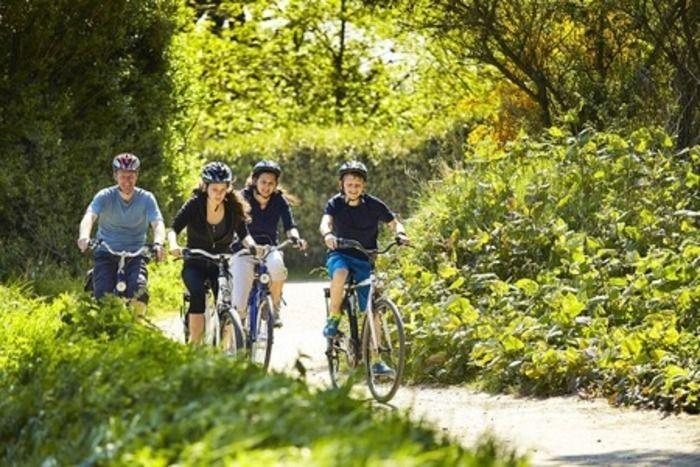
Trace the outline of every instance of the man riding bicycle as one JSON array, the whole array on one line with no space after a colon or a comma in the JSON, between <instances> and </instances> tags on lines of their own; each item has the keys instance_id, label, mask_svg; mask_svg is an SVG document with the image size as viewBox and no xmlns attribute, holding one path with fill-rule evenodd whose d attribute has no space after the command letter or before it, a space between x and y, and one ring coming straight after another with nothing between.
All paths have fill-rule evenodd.
<instances>
[{"instance_id":1,"label":"man riding bicycle","mask_svg":"<svg viewBox=\"0 0 700 467\"><path fill-rule=\"evenodd\" d=\"M100 190L94 197L80 223L78 245L82 253L89 247L92 228L95 221L99 218L96 238L103 241L115 251L136 251L144 247L149 224L153 231L154 250L158 261L163 260L164 252L162 246L165 235L163 219L154 195L149 191L136 187L140 168L139 157L129 153L123 153L114 157L112 162L113 176L117 185ZM127 259L125 264L126 284L126 297L132 300L136 313L143 316L148 299L146 259L143 255ZM96 300L115 290L119 258L109 252L106 246L98 246L94 252L93 283L93 293Z\"/></svg>"},{"instance_id":2,"label":"man riding bicycle","mask_svg":"<svg viewBox=\"0 0 700 467\"><path fill-rule=\"evenodd\" d=\"M199 187L194 190L191 198L187 200L176 215L171 228L168 232L169 250L175 256L180 256L182 252L177 242L177 236L185 227L187 231L187 248L192 249L201 249L213 254L230 253L232 244L239 238L249 247L254 247L255 243L249 233L246 225L249 220L247 203L232 189L233 181L232 172L228 165L221 162L210 162L204 166ZM191 258L184 261L182 276L190 295L190 302L187 314L190 342L194 345L200 344L204 333L205 319L204 315L206 295L205 282L209 282L217 295L217 283L218 269L217 265L200 258Z\"/></svg>"},{"instance_id":3,"label":"man riding bicycle","mask_svg":"<svg viewBox=\"0 0 700 467\"><path fill-rule=\"evenodd\" d=\"M263 245L277 245L277 233L280 220L288 238L304 250L307 242L301 239L293 217L291 205L288 197L280 187L279 182L282 172L281 167L275 161L263 160L256 164L241 194L251 206L251 222L248 228L256 243ZM233 304L240 313L245 313L246 304L254 279L254 259L243 250L235 255L232 260L232 274L237 282L233 292ZM271 279L269 287L275 313L275 326L280 327L282 323L280 316L280 307L283 287L287 274L282 251L273 250L269 253L265 260ZM241 245L235 245L233 250L241 250Z\"/></svg>"},{"instance_id":4,"label":"man riding bicycle","mask_svg":"<svg viewBox=\"0 0 700 467\"><path fill-rule=\"evenodd\" d=\"M357 283L370 277L372 265L367 257L362 253L353 249L336 250L339 238L357 240L366 250L376 250L380 222L386 222L396 235L396 241L400 244L408 244L409 240L402 225L385 203L378 198L364 192L368 172L365 165L358 161L350 161L341 165L338 171L340 192L328 200L320 225L320 232L329 251L326 263L328 273L331 278L330 291L330 313L322 334L328 338L336 335L341 316L341 308L345 284L351 273ZM375 361L372 366L373 373L379 375L392 375L394 370L381 361ZM359 305L361 313L367 310L369 286L358 288Z\"/></svg>"}]
</instances>

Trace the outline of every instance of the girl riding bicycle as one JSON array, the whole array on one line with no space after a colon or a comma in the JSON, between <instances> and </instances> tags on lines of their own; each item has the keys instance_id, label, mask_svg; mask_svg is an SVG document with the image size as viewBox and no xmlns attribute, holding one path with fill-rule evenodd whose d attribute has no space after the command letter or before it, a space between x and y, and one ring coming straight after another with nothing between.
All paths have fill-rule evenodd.
<instances>
[{"instance_id":1,"label":"girl riding bicycle","mask_svg":"<svg viewBox=\"0 0 700 467\"><path fill-rule=\"evenodd\" d=\"M328 273L331 278L330 291L330 313L323 333L325 337L333 337L337 332L340 320L344 286L351 273L357 283L369 278L372 267L368 257L353 250L336 250L338 237L358 241L366 250L376 250L380 222L386 222L396 235L396 241L400 244L408 244L409 240L402 225L396 218L395 214L380 199L368 194L364 193L368 172L365 165L358 161L348 161L338 169L340 192L328 200L320 226L320 232L329 251L326 262ZM378 360L372 364L373 373L378 375L383 374L390 375L394 371L383 362ZM360 312L366 311L369 291L369 287L360 287L358 292Z\"/></svg>"},{"instance_id":2,"label":"girl riding bicycle","mask_svg":"<svg viewBox=\"0 0 700 467\"><path fill-rule=\"evenodd\" d=\"M293 218L291 204L287 196L279 187L279 181L282 171L280 165L274 161L262 160L256 164L241 194L251 207L251 222L248 229L255 242L262 245L278 245L278 227L281 222L288 238L303 251L307 244L300 236ZM254 279L255 260L244 251L240 251L232 258L232 274L236 281L236 286L233 291L233 304L242 316L246 313L246 305ZM264 260L271 278L269 288L275 311L275 324L278 328L282 324L279 312L283 287L287 274L282 251L273 249ZM241 245L235 245L233 250L242 250Z\"/></svg>"},{"instance_id":3,"label":"girl riding bicycle","mask_svg":"<svg viewBox=\"0 0 700 467\"><path fill-rule=\"evenodd\" d=\"M232 190L233 176L230 168L222 162L210 162L203 168L199 187L193 191L193 195L179 210L167 235L171 254L178 257L183 253L177 242L177 236L186 226L187 230L187 247L191 249L201 249L213 254L231 252L231 245L239 238L249 248L255 248L255 242L249 234L247 227L249 206L240 196ZM204 328L204 316L206 293L205 284L208 280L216 295L218 270L215 264L199 259L193 258L184 260L182 277L190 294L190 303L188 313L188 322L191 344L201 344Z\"/></svg>"}]
</instances>

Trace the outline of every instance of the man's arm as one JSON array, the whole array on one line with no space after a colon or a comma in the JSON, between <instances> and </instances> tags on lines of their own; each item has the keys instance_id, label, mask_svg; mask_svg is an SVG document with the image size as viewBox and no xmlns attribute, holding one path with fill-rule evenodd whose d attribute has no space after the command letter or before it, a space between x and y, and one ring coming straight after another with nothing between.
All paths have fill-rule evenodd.
<instances>
[{"instance_id":1,"label":"man's arm","mask_svg":"<svg viewBox=\"0 0 700 467\"><path fill-rule=\"evenodd\" d=\"M85 214L80 223L79 228L79 232L78 245L81 252L85 252L88 246L92 229L94 222L98 216L88 209Z\"/></svg>"},{"instance_id":2,"label":"man's arm","mask_svg":"<svg viewBox=\"0 0 700 467\"><path fill-rule=\"evenodd\" d=\"M153 231L153 242L157 260L160 261L164 258L164 250L163 246L165 238L165 227L164 223L162 219L157 219L151 223Z\"/></svg>"},{"instance_id":3,"label":"man's arm","mask_svg":"<svg viewBox=\"0 0 700 467\"><path fill-rule=\"evenodd\" d=\"M329 214L324 214L320 223L319 230L323 238L325 244L329 249L334 250L337 246L337 239L333 232L333 217Z\"/></svg>"}]
</instances>

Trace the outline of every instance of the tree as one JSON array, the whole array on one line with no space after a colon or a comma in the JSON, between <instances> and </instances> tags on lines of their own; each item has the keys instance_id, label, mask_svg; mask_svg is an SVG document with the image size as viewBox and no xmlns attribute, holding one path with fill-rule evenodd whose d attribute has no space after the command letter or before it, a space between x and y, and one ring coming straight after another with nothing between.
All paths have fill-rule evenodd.
<instances>
[{"instance_id":1,"label":"tree","mask_svg":"<svg viewBox=\"0 0 700 467\"><path fill-rule=\"evenodd\" d=\"M142 182L155 191L168 182L169 167L164 157L164 148L169 137L168 125L177 113L172 97L173 82L169 73L168 49L180 17L179 3L174 0L154 0L95 2L91 0L32 1L8 0L0 4L0 151L3 163L0 179L0 277L30 269L39 261L74 264L78 251L75 245L76 228L88 202L98 188L111 183L110 159L118 152L133 151L142 157L145 168Z\"/></svg>"},{"instance_id":2,"label":"tree","mask_svg":"<svg viewBox=\"0 0 700 467\"><path fill-rule=\"evenodd\" d=\"M659 2L651 0L563 0L555 2L542 2L530 0L424 0L420 2L391 1L393 7L409 11L408 27L421 29L453 57L453 63L464 65L474 62L491 65L538 105L541 123L547 127L560 119L570 123L576 132L588 124L598 127L621 126L636 127L653 124L675 127L680 148L697 142L700 135L698 109L700 68L698 56L700 3L690 0Z\"/></svg>"}]
</instances>

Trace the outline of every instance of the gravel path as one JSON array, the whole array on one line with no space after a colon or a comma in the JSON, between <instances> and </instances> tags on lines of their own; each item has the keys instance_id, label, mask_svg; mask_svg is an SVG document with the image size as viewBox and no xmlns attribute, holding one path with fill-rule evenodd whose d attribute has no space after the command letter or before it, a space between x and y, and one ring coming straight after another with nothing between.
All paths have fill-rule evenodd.
<instances>
[{"instance_id":1,"label":"gravel path","mask_svg":"<svg viewBox=\"0 0 700 467\"><path fill-rule=\"evenodd\" d=\"M655 465L700 466L700 417L687 415L665 415L660 412L611 407L605 400L584 401L574 397L558 397L541 400L500 395L495 396L456 387L401 387L391 405L399 410L407 410L413 418L425 420L468 447L487 432L508 442L521 453L527 453L535 465L587 466L592 465ZM321 335L326 312L321 289L326 282L290 282L285 287L286 307L283 312L284 327L277 331L272 364L275 369L292 372L296 359L301 355L307 371L307 378L312 384L325 386L329 384L324 353L325 341ZM159 323L166 333L177 339L182 334L177 318Z\"/></svg>"}]
</instances>

